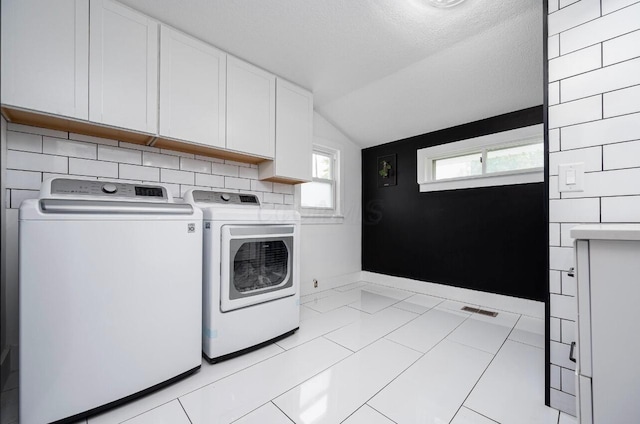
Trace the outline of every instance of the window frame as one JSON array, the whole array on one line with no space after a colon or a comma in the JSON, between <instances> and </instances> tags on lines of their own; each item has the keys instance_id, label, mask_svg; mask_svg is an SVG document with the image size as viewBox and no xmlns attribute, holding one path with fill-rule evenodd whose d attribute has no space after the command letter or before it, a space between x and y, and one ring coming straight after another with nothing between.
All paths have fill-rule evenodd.
<instances>
[{"instance_id":1,"label":"window frame","mask_svg":"<svg viewBox=\"0 0 640 424\"><path fill-rule=\"evenodd\" d=\"M340 150L322 144L314 143L312 147L312 161L314 153L330 157L332 161L331 164L332 178L331 180L320 178L312 178L312 182L332 183L333 204L333 208L321 207L302 207L302 184L296 185L296 206L300 213L304 223L330 223L341 222L344 217L341 215L341 180L340 182L341 169Z\"/></svg>"},{"instance_id":2,"label":"window frame","mask_svg":"<svg viewBox=\"0 0 640 424\"><path fill-rule=\"evenodd\" d=\"M543 123L512 130L435 146L417 150L417 181L422 192L506 185L521 184L544 181L544 166L510 171L486 173L487 152L513 147L544 143L543 130ZM481 152L482 162L482 174L469 176L436 180L434 161Z\"/></svg>"}]
</instances>

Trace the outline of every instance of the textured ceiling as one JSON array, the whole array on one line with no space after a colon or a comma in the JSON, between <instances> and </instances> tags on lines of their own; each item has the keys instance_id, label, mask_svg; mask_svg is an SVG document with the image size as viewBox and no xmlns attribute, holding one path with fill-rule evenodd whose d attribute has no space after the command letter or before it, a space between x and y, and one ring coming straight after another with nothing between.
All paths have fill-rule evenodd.
<instances>
[{"instance_id":1,"label":"textured ceiling","mask_svg":"<svg viewBox=\"0 0 640 424\"><path fill-rule=\"evenodd\" d=\"M363 147L370 146L542 103L542 2L538 0L511 0L507 1L469 0L453 9L437 9L426 5L423 0L122 0L125 4L313 91L316 110Z\"/></svg>"}]
</instances>

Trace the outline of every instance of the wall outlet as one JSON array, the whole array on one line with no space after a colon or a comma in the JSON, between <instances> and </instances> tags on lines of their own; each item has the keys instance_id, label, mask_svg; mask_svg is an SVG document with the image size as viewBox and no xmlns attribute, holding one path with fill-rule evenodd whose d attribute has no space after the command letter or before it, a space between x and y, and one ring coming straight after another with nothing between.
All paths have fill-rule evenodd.
<instances>
[{"instance_id":1,"label":"wall outlet","mask_svg":"<svg viewBox=\"0 0 640 424\"><path fill-rule=\"evenodd\" d=\"M314 288L318 288L318 283L317 279L313 279L313 284Z\"/></svg>"}]
</instances>

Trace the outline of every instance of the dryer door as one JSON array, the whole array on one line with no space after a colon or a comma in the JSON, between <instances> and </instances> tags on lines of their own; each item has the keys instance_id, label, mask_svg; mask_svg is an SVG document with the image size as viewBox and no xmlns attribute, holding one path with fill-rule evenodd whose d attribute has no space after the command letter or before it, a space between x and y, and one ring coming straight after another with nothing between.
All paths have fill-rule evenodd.
<instances>
[{"instance_id":1,"label":"dryer door","mask_svg":"<svg viewBox=\"0 0 640 424\"><path fill-rule=\"evenodd\" d=\"M226 312L236 309L294 295L296 290L293 278L294 273L292 268L294 263L293 252L295 228L293 225L223 225L221 233L221 311Z\"/></svg>"}]
</instances>

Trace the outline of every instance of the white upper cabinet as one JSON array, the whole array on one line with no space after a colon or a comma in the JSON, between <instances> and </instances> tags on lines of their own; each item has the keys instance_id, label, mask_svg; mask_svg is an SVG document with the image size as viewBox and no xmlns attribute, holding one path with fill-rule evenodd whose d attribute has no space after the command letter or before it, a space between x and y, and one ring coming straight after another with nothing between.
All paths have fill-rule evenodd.
<instances>
[{"instance_id":1,"label":"white upper cabinet","mask_svg":"<svg viewBox=\"0 0 640 424\"><path fill-rule=\"evenodd\" d=\"M157 133L158 89L158 23L146 16L110 0L90 0L90 18L89 121L153 134Z\"/></svg>"},{"instance_id":2,"label":"white upper cabinet","mask_svg":"<svg viewBox=\"0 0 640 424\"><path fill-rule=\"evenodd\" d=\"M207 44L166 26L162 25L160 43L160 110L159 135L164 137L192 142L208 146L225 148L225 110L226 54Z\"/></svg>"},{"instance_id":3,"label":"white upper cabinet","mask_svg":"<svg viewBox=\"0 0 640 424\"><path fill-rule=\"evenodd\" d=\"M313 97L312 93L286 81L278 78L277 82L276 133L276 148L274 161L269 161L259 164L259 179L266 179L301 182L312 180L312 139L313 117Z\"/></svg>"},{"instance_id":4,"label":"white upper cabinet","mask_svg":"<svg viewBox=\"0 0 640 424\"><path fill-rule=\"evenodd\" d=\"M89 4L88 0L64 0L48 1L26 0L3 0L1 18L2 33L1 102L6 105L86 120L88 116Z\"/></svg>"},{"instance_id":5,"label":"white upper cabinet","mask_svg":"<svg viewBox=\"0 0 640 424\"><path fill-rule=\"evenodd\" d=\"M276 106L275 93L276 77L252 65L230 56L227 59L227 105L226 148L231 150L269 158L274 158L275 136L275 110Z\"/></svg>"}]
</instances>

